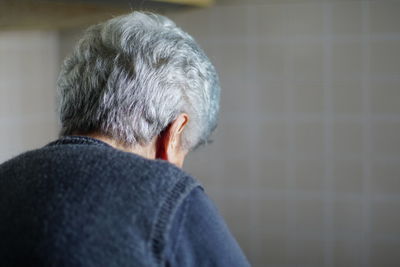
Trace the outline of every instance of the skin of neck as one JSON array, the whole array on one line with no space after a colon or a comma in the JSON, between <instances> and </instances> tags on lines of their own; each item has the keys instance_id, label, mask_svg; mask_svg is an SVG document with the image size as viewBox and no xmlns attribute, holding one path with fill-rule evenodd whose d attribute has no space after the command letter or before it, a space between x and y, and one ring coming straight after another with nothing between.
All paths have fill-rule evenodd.
<instances>
[{"instance_id":1,"label":"skin of neck","mask_svg":"<svg viewBox=\"0 0 400 267\"><path fill-rule=\"evenodd\" d=\"M136 154L149 159L160 159L165 160L181 168L183 167L184 160L189 151L183 147L181 142L183 131L189 120L189 116L185 113L181 113L175 120L168 125L168 127L157 136L149 143L145 145L139 145L127 147L113 139L104 135L97 133L85 134L85 136L91 137L102 141L119 150Z\"/></svg>"}]
</instances>

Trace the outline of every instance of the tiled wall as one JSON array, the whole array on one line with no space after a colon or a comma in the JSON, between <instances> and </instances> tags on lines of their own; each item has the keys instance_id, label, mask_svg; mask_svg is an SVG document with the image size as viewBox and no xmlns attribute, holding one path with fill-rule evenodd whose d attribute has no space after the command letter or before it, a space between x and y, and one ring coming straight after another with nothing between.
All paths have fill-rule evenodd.
<instances>
[{"instance_id":1,"label":"tiled wall","mask_svg":"<svg viewBox=\"0 0 400 267\"><path fill-rule=\"evenodd\" d=\"M54 32L0 32L0 163L28 149L36 148L45 144L57 136L57 127L55 111L55 86L57 74L59 69L58 62L58 34Z\"/></svg>"},{"instance_id":2,"label":"tiled wall","mask_svg":"<svg viewBox=\"0 0 400 267\"><path fill-rule=\"evenodd\" d=\"M325 1L221 0L218 6L210 9L170 15L181 27L194 35L213 61L220 73L222 88L222 113L214 144L188 157L186 169L203 181L254 266L400 266L400 1Z\"/></svg>"},{"instance_id":3,"label":"tiled wall","mask_svg":"<svg viewBox=\"0 0 400 267\"><path fill-rule=\"evenodd\" d=\"M400 1L369 1L245 0L220 0L217 7L183 13L169 14L180 26L195 36L214 62L220 74L223 91L220 124L215 135L215 143L196 152L188 157L185 168L201 180L221 211L254 266L366 266L400 266L400 21ZM59 59L69 51L80 30L58 34L40 32L0 33L0 162L25 150L43 145L56 136L57 130L54 102L55 81L59 67Z\"/></svg>"}]
</instances>

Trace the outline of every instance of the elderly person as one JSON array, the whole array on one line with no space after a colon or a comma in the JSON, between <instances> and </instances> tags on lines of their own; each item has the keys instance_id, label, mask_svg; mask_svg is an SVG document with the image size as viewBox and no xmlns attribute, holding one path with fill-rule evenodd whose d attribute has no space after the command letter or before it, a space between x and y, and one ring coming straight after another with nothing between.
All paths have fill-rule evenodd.
<instances>
[{"instance_id":1,"label":"elderly person","mask_svg":"<svg viewBox=\"0 0 400 267\"><path fill-rule=\"evenodd\" d=\"M190 36L165 17L150 13L136 12L90 27L85 33L72 54L65 61L58 80L61 138L40 149L25 153L0 165L0 266L248 266L248 262L220 216L198 182L180 169L187 153L206 143L216 124L219 105L219 87L217 75L214 68L204 53Z\"/></svg>"}]
</instances>

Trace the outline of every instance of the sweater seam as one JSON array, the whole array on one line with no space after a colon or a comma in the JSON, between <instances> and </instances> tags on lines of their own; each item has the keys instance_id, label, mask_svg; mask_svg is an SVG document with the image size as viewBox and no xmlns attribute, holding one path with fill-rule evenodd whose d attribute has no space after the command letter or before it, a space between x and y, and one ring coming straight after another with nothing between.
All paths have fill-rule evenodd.
<instances>
[{"instance_id":1,"label":"sweater seam","mask_svg":"<svg viewBox=\"0 0 400 267\"><path fill-rule=\"evenodd\" d=\"M179 224L176 241L176 243L173 248L172 251L172 257L175 258L179 245L179 243L181 239L184 226L185 225L188 213L188 210L192 200L189 195L191 194L188 194L185 199L184 202L183 213L182 220Z\"/></svg>"},{"instance_id":2,"label":"sweater seam","mask_svg":"<svg viewBox=\"0 0 400 267\"><path fill-rule=\"evenodd\" d=\"M152 231L150 239L151 249L153 255L156 260L157 264L162 264L163 260L163 253L166 246L166 240L167 242L166 234L167 234L173 212L179 204L180 200L185 199L181 196L186 192L190 192L195 186L196 188L196 183L188 185L189 176L185 176L177 182L161 205L154 224L153 223Z\"/></svg>"}]
</instances>

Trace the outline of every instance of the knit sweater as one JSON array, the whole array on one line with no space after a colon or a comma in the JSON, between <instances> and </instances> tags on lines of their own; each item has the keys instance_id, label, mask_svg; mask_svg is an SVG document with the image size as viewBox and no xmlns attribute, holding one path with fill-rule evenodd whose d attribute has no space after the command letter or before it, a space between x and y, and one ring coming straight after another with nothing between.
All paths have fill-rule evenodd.
<instances>
[{"instance_id":1,"label":"knit sweater","mask_svg":"<svg viewBox=\"0 0 400 267\"><path fill-rule=\"evenodd\" d=\"M0 266L164 266L169 265L192 266L221 266L232 260L236 261L235 266L244 266L248 263L217 212L207 198L198 182L182 170L163 160L150 160L134 154L118 150L98 140L86 137L73 136L62 138L42 148L25 153L0 165ZM221 252L225 251L229 257L225 259L218 259L210 254L204 255L210 250L214 250L213 245L198 239L201 227L215 232L216 237L210 236L211 240L219 240L216 244ZM196 225L192 218L205 216L210 217L201 225ZM196 212L196 205L201 208Z\"/></svg>"}]
</instances>

